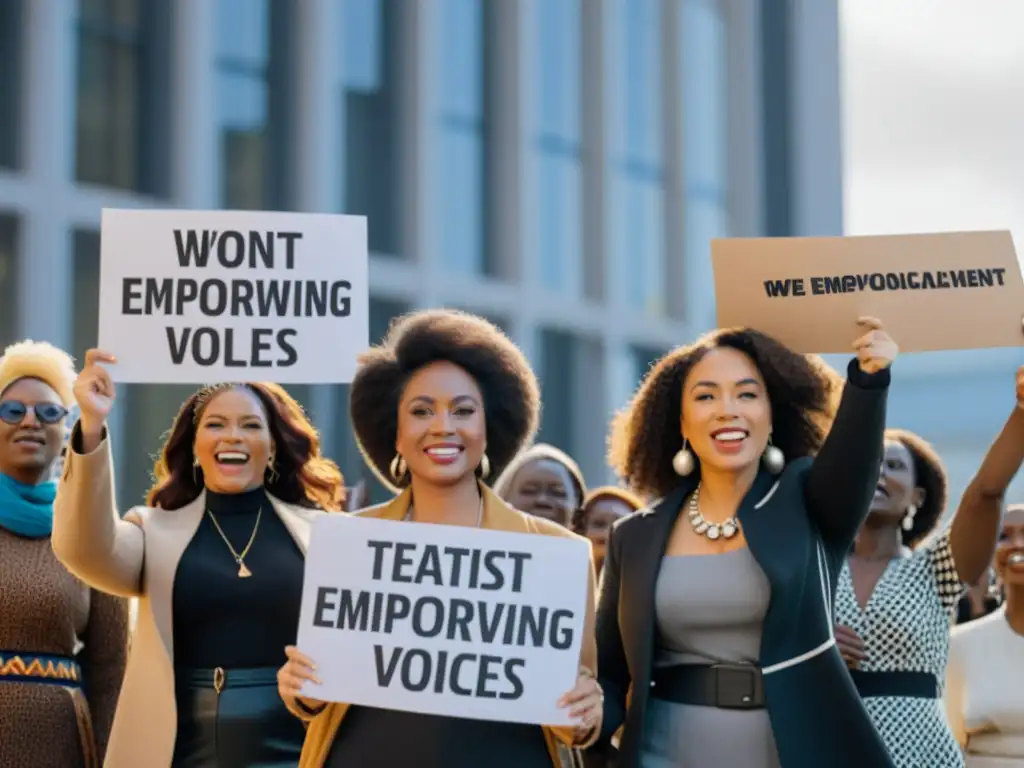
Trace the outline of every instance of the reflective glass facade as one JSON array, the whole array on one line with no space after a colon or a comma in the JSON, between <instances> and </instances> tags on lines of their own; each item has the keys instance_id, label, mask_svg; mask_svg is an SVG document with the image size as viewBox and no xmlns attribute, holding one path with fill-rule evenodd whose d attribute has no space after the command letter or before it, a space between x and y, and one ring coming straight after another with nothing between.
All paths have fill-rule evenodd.
<instances>
[{"instance_id":1,"label":"reflective glass facade","mask_svg":"<svg viewBox=\"0 0 1024 768\"><path fill-rule=\"evenodd\" d=\"M709 328L715 315L706 263L708 239L725 234L762 233L769 202L755 187L805 148L765 141L766 132L783 135L794 110L814 110L824 133L811 144L831 162L839 152L839 112L831 130L814 100L789 93L795 82L776 76L771 83L776 120L765 122L763 57L822 37L767 24L757 2L736 5L710 0L521 0L501 3L482 0L30 0L0 2L0 56L0 86L0 342L25 336L51 340L79 356L96 341L100 212L103 207L229 208L352 212L369 216L371 313L375 340L395 315L417 307L455 306L495 319L532 360L542 381L545 415L542 436L575 455L593 483L603 482L605 432L610 414L625 402L652 356ZM112 429L121 507L138 503L149 483L150 457L189 387L131 386L125 388ZM348 427L346 386L291 388L320 426L326 447L353 483L366 475ZM820 195L820 190L775 184L770 205L797 211L800 197ZM55 301L24 301L46 288ZM839 55L820 51L789 62ZM681 291L688 298L681 314L674 298ZM787 24L804 23L798 9ZM708 288L687 291L687 280Z\"/></svg>"}]
</instances>

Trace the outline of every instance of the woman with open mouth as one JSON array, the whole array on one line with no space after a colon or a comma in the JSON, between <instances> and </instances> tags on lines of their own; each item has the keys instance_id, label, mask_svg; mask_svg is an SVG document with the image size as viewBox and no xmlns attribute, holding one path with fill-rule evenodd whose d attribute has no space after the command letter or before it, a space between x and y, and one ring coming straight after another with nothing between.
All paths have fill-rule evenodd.
<instances>
[{"instance_id":1,"label":"woman with open mouth","mask_svg":"<svg viewBox=\"0 0 1024 768\"><path fill-rule=\"evenodd\" d=\"M988 616L955 628L952 634L945 698L947 715L958 742L964 750L967 768L1024 768L1024 505L1017 504L1007 509L995 557L996 568L1004 590L1004 604Z\"/></svg>"},{"instance_id":2,"label":"woman with open mouth","mask_svg":"<svg viewBox=\"0 0 1024 768\"><path fill-rule=\"evenodd\" d=\"M74 390L81 414L72 432L55 509L53 548L58 558L87 584L109 593L140 598L130 657L112 729L104 768L167 766L174 768L295 768L299 759L305 730L277 695L276 674L285 657L284 648L295 641L300 609L305 555L311 524L321 513L340 509L344 485L337 465L320 455L319 436L295 400L280 386L266 383L220 384L203 388L184 401L161 451L146 504L121 515L115 509L113 471L106 422L115 401L115 387L105 366L117 363L110 353L90 349Z\"/></svg>"},{"instance_id":3,"label":"woman with open mouth","mask_svg":"<svg viewBox=\"0 0 1024 768\"><path fill-rule=\"evenodd\" d=\"M127 657L128 601L86 588L55 558L51 544L56 483L52 478L65 440L67 410L73 403L74 363L66 353L48 344L28 341L9 346L0 358L0 725L0 765L27 768L99 768L103 760Z\"/></svg>"},{"instance_id":4,"label":"woman with open mouth","mask_svg":"<svg viewBox=\"0 0 1024 768\"><path fill-rule=\"evenodd\" d=\"M617 764L626 768L704 768L710 766L761 768L885 768L893 764L865 711L834 643L832 607L838 571L863 519L877 481L891 364L899 350L877 319L862 317L838 411L833 407L839 378L819 361L794 352L752 328L720 330L666 355L651 368L629 406L614 423L609 449L613 467L641 497L660 500L613 525L602 575L597 617L598 675L605 693L602 744L624 723Z\"/></svg>"},{"instance_id":5,"label":"woman with open mouth","mask_svg":"<svg viewBox=\"0 0 1024 768\"><path fill-rule=\"evenodd\" d=\"M349 413L362 454L380 480L399 493L393 501L361 511L361 515L396 521L500 530L579 539L567 528L513 509L482 482L493 473L500 473L536 431L540 403L536 378L523 354L501 331L482 318L454 311L437 310L412 313L393 325L385 341L365 355L351 386ZM304 680L316 681L314 661L295 648L289 649L290 662L280 671L280 693L297 714L310 722L300 768L554 768L570 764L571 748L585 746L596 737L601 715L601 693L594 676L593 605L586 618L576 687L565 695L561 704L579 724L575 727L555 727L442 716L336 703L321 703L299 696Z\"/></svg>"},{"instance_id":6,"label":"woman with open mouth","mask_svg":"<svg viewBox=\"0 0 1024 768\"><path fill-rule=\"evenodd\" d=\"M495 493L515 508L526 513L549 520L565 527L570 527L574 516L580 507L587 491L582 472L574 460L558 448L544 443L538 443L523 451L518 455L495 482L493 488Z\"/></svg>"},{"instance_id":7,"label":"woman with open mouth","mask_svg":"<svg viewBox=\"0 0 1024 768\"><path fill-rule=\"evenodd\" d=\"M836 597L837 642L866 707L899 768L960 768L964 761L941 707L937 706L945 679L950 629L962 594L988 571L998 535L1004 495L1024 457L1024 368L1017 372L1016 407L961 498L951 525L935 535L935 529L947 505L947 477L942 462L931 447L917 435L901 430L887 430L883 459L869 513L840 577Z\"/></svg>"}]
</instances>

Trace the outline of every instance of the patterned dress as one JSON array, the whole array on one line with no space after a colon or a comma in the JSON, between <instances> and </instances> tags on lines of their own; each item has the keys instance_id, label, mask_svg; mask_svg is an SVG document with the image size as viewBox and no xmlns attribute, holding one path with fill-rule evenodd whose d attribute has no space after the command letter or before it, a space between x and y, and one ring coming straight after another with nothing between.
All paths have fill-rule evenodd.
<instances>
[{"instance_id":1,"label":"patterned dress","mask_svg":"<svg viewBox=\"0 0 1024 768\"><path fill-rule=\"evenodd\" d=\"M63 567L54 556L49 538L37 539L22 538L0 527L0 768L88 768L102 763L126 664L128 625L128 601L90 590ZM11 682L20 671L19 652L76 658L86 681L84 694L95 748L89 757L82 753L83 728L88 731L77 695L68 688L49 682Z\"/></svg>"},{"instance_id":2,"label":"patterned dress","mask_svg":"<svg viewBox=\"0 0 1024 768\"><path fill-rule=\"evenodd\" d=\"M960 597L966 589L956 571L947 530L916 550L907 558L893 560L883 572L863 612L857 602L848 565L844 565L837 585L836 621L853 629L865 642L867 659L859 668L866 672L912 671L936 675L941 689L945 682L951 624ZM869 697L864 700L866 709L894 759L897 768L963 768L964 761L945 716L941 700L903 697Z\"/></svg>"}]
</instances>

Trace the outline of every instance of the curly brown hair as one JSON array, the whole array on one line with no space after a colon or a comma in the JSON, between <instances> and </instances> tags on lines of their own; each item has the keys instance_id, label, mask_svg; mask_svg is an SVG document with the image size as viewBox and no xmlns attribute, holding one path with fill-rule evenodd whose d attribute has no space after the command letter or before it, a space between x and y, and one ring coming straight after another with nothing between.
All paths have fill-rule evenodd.
<instances>
[{"instance_id":1,"label":"curly brown hair","mask_svg":"<svg viewBox=\"0 0 1024 768\"><path fill-rule=\"evenodd\" d=\"M147 495L147 505L171 510L181 508L197 498L204 488L201 468L193 466L196 426L203 409L216 393L233 388L243 388L252 392L260 401L267 416L268 425L275 447L275 472L265 475L265 491L284 502L305 507L336 511L341 509L344 498L344 486L342 474L334 462L320 454L320 437L298 402L280 385L266 382L221 384L199 390L184 402L168 433L153 471L154 483Z\"/></svg>"},{"instance_id":2,"label":"curly brown hair","mask_svg":"<svg viewBox=\"0 0 1024 768\"><path fill-rule=\"evenodd\" d=\"M680 478L673 469L672 458L684 445L680 429L684 383L691 369L710 351L720 348L735 349L750 358L763 377L772 411L772 439L788 459L812 455L818 451L834 416L842 383L837 374L819 358L794 352L767 335L752 329L738 328L713 331L690 345L677 348L664 356L650 368L631 401L613 420L609 440L609 464L632 490L643 498L656 499L668 494L680 484ZM699 461L694 476L699 477Z\"/></svg>"},{"instance_id":3,"label":"curly brown hair","mask_svg":"<svg viewBox=\"0 0 1024 768\"><path fill-rule=\"evenodd\" d=\"M399 405L406 383L415 372L434 362L449 362L465 370L476 382L482 392L486 429L487 455L491 470L489 477L496 479L537 430L541 400L537 380L526 358L501 330L485 319L459 310L435 309L415 312L396 318L383 342L360 357L360 366L350 388L350 415L357 442L368 465L386 487L397 490L388 468L395 455ZM407 472L399 485L406 486L410 480Z\"/></svg>"},{"instance_id":4,"label":"curly brown hair","mask_svg":"<svg viewBox=\"0 0 1024 768\"><path fill-rule=\"evenodd\" d=\"M931 444L917 434L901 429L886 429L885 440L889 442L898 442L905 446L911 455L916 488L921 488L924 492L924 498L913 519L913 526L910 531L901 530L903 545L913 549L928 537L936 528L945 510L948 498L948 476L941 459Z\"/></svg>"}]
</instances>

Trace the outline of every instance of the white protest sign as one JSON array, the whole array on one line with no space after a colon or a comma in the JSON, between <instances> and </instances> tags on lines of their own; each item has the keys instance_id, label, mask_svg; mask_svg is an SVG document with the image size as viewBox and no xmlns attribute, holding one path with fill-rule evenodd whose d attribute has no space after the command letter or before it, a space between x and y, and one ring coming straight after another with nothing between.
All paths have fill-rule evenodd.
<instances>
[{"instance_id":1,"label":"white protest sign","mask_svg":"<svg viewBox=\"0 0 1024 768\"><path fill-rule=\"evenodd\" d=\"M351 381L359 355L369 344L367 227L365 217L322 214L234 211L102 210L99 346L119 358L109 369L116 382L206 384L221 381L273 381L284 384L330 384Z\"/></svg>"},{"instance_id":2,"label":"white protest sign","mask_svg":"<svg viewBox=\"0 0 1024 768\"><path fill-rule=\"evenodd\" d=\"M560 537L332 515L314 522L307 558L297 646L315 662L322 686L306 682L303 694L320 700L446 716L545 725L571 725L567 710L556 707L557 700L576 685L587 604L590 552L587 542Z\"/></svg>"}]
</instances>

